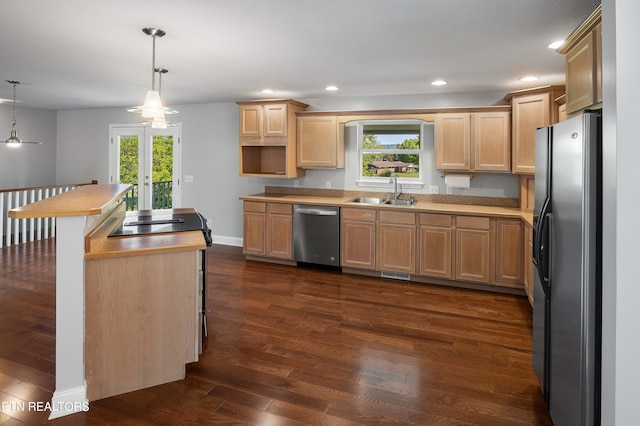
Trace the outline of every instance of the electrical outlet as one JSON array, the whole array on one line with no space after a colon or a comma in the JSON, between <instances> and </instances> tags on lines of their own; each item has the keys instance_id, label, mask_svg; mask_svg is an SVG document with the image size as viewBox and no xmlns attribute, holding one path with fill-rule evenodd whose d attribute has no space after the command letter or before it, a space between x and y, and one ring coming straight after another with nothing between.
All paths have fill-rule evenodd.
<instances>
[{"instance_id":1,"label":"electrical outlet","mask_svg":"<svg viewBox=\"0 0 640 426\"><path fill-rule=\"evenodd\" d=\"M300 183L298 179L295 179L293 183L294 188L298 188L300 185Z\"/></svg>"},{"instance_id":2,"label":"electrical outlet","mask_svg":"<svg viewBox=\"0 0 640 426\"><path fill-rule=\"evenodd\" d=\"M193 175L185 175L184 178L184 182L187 183L192 183L194 182L194 178Z\"/></svg>"},{"instance_id":3,"label":"electrical outlet","mask_svg":"<svg viewBox=\"0 0 640 426\"><path fill-rule=\"evenodd\" d=\"M325 188L327 189L331 189L331 181L326 181L325 184Z\"/></svg>"},{"instance_id":4,"label":"electrical outlet","mask_svg":"<svg viewBox=\"0 0 640 426\"><path fill-rule=\"evenodd\" d=\"M437 185L429 185L429 194L439 194L439 186Z\"/></svg>"},{"instance_id":5,"label":"electrical outlet","mask_svg":"<svg viewBox=\"0 0 640 426\"><path fill-rule=\"evenodd\" d=\"M446 188L446 192L448 195L452 195L453 193L453 188L448 186Z\"/></svg>"}]
</instances>

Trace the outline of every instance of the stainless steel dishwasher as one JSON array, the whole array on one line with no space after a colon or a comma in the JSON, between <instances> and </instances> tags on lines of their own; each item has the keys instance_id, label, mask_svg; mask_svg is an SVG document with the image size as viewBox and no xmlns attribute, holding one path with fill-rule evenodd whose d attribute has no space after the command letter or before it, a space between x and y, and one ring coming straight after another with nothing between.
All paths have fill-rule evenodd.
<instances>
[{"instance_id":1,"label":"stainless steel dishwasher","mask_svg":"<svg viewBox=\"0 0 640 426\"><path fill-rule=\"evenodd\" d=\"M298 262L335 266L340 266L340 220L339 207L310 205L294 205L293 226L293 258Z\"/></svg>"}]
</instances>

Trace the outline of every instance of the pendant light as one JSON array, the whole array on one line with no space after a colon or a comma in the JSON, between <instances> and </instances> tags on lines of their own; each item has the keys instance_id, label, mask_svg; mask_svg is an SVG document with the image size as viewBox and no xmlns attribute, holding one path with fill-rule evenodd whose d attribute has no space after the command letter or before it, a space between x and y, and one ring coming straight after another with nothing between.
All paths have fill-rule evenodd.
<instances>
[{"instance_id":1,"label":"pendant light","mask_svg":"<svg viewBox=\"0 0 640 426\"><path fill-rule=\"evenodd\" d=\"M18 147L24 143L37 144L41 144L41 142L31 142L23 141L17 137L16 124L16 86L21 83L20 81L6 80L9 83L13 85L13 101L12 105L13 111L12 127L11 134L9 138L5 140L6 145L10 147Z\"/></svg>"},{"instance_id":2,"label":"pendant light","mask_svg":"<svg viewBox=\"0 0 640 426\"><path fill-rule=\"evenodd\" d=\"M148 91L143 105L142 116L148 118L164 117L164 111L159 92L155 90L155 75L156 71L155 62L155 49L156 37L162 37L166 34L163 30L154 28L142 28L144 33L151 36L153 41L152 60L152 83L151 90Z\"/></svg>"},{"instance_id":3,"label":"pendant light","mask_svg":"<svg viewBox=\"0 0 640 426\"><path fill-rule=\"evenodd\" d=\"M164 114L161 116L157 116L153 118L151 128L167 129L167 122ZM156 68L155 70L158 74L158 92L161 96L162 84L162 74L168 73L168 70L163 68Z\"/></svg>"}]
</instances>

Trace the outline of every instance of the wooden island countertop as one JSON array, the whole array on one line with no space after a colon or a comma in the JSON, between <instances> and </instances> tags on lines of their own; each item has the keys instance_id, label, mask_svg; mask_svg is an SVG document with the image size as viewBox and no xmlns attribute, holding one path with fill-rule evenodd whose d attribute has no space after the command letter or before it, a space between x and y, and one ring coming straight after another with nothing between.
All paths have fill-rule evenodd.
<instances>
[{"instance_id":1,"label":"wooden island countertop","mask_svg":"<svg viewBox=\"0 0 640 426\"><path fill-rule=\"evenodd\" d=\"M96 185L83 185L71 191L67 192L30 204L13 209L8 213L9 217L18 219L27 218L54 217L89 216L93 216L103 214L112 210L121 199L130 189L132 185L112 184L98 184Z\"/></svg>"}]
</instances>

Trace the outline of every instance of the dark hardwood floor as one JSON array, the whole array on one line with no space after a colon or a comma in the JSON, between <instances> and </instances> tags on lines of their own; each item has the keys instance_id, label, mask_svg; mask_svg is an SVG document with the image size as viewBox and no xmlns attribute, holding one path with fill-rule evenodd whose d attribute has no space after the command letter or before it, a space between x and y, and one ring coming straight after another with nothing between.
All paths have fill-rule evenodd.
<instances>
[{"instance_id":1,"label":"dark hardwood floor","mask_svg":"<svg viewBox=\"0 0 640 426\"><path fill-rule=\"evenodd\" d=\"M219 424L302 425L385 424L452 425L551 425L531 367L531 310L525 298L349 275L331 271L246 262L239 248L215 246L208 250L208 336L200 361L187 366L187 379L90 403L90 410L48 422L54 425L200 425ZM55 248L52 240L0 249L0 425L47 424L48 412L29 410L28 402L49 402L55 386Z\"/></svg>"}]
</instances>

